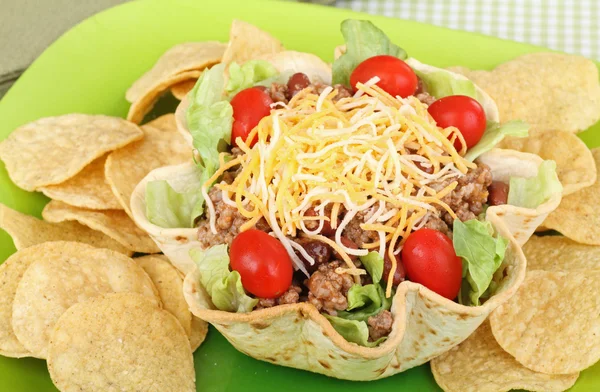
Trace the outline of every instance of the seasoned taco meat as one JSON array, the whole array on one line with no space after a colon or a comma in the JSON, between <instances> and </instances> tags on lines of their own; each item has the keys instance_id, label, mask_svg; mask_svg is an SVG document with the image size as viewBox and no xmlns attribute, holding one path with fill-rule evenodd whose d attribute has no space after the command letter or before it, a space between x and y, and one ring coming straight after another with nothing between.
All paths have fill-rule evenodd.
<instances>
[{"instance_id":1,"label":"seasoned taco meat","mask_svg":"<svg viewBox=\"0 0 600 392\"><path fill-rule=\"evenodd\" d=\"M269 308L277 305L290 304L298 303L300 299L300 294L302 290L300 286L292 284L287 291L278 298L259 298L259 301L255 309L260 309Z\"/></svg>"},{"instance_id":2,"label":"seasoned taco meat","mask_svg":"<svg viewBox=\"0 0 600 392\"><path fill-rule=\"evenodd\" d=\"M314 305L320 311L324 311L331 315L336 315L337 311L346 310L348 305L347 300L347 295L348 291L354 282L351 276L347 274L339 274L335 272L335 269L343 265L338 261L334 261L319 266L317 271L312 274L310 278L305 281L305 284L309 290L308 301Z\"/></svg>"},{"instance_id":3,"label":"seasoned taco meat","mask_svg":"<svg viewBox=\"0 0 600 392\"><path fill-rule=\"evenodd\" d=\"M384 310L374 316L369 317L367 321L369 333L370 340L375 341L382 337L389 335L391 331L393 323L393 317L390 311Z\"/></svg>"},{"instance_id":4,"label":"seasoned taco meat","mask_svg":"<svg viewBox=\"0 0 600 392\"><path fill-rule=\"evenodd\" d=\"M454 190L442 199L455 213L460 221L466 221L471 219L475 219L483 212L483 208L488 199L488 188L492 182L492 177L490 168L486 164L478 163L476 168L470 169L466 174L457 179L453 179L439 187L440 190L453 180L459 182ZM453 217L442 209L441 218L451 227L453 223Z\"/></svg>"},{"instance_id":5,"label":"seasoned taco meat","mask_svg":"<svg viewBox=\"0 0 600 392\"><path fill-rule=\"evenodd\" d=\"M312 83L305 74L298 73L291 76L287 84L273 83L268 91L271 97L274 102L282 102L287 104L294 95L305 88L309 88L316 94L320 94L329 86L318 82ZM337 84L332 87L338 92L333 101L335 101L352 96L352 92L345 86ZM307 79L310 83L305 83ZM303 77L297 75L305 75Z\"/></svg>"}]
</instances>

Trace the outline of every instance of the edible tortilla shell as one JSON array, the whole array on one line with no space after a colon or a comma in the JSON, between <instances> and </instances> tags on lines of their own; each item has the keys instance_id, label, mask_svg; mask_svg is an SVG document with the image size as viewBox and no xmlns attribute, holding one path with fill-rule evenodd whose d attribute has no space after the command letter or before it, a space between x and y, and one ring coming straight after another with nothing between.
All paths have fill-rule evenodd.
<instances>
[{"instance_id":1,"label":"edible tortilla shell","mask_svg":"<svg viewBox=\"0 0 600 392\"><path fill-rule=\"evenodd\" d=\"M60 184L44 186L38 189L51 199L58 200L77 207L92 209L122 209L106 181L104 171L107 155L97 159L84 168L83 170L73 177Z\"/></svg>"},{"instance_id":2,"label":"edible tortilla shell","mask_svg":"<svg viewBox=\"0 0 600 392\"><path fill-rule=\"evenodd\" d=\"M46 358L48 346L53 327L61 315L74 304L83 302L99 295L116 292L136 292L142 294L160 307L160 301L156 289L147 274L132 259L114 251L96 248L76 242L48 242L26 250L35 249L39 254L38 259L32 262L22 276L15 293L12 311L12 324L14 332L19 340L35 357Z\"/></svg>"},{"instance_id":3,"label":"edible tortilla shell","mask_svg":"<svg viewBox=\"0 0 600 392\"><path fill-rule=\"evenodd\" d=\"M166 51L157 61L150 70L143 75L137 80L133 84L126 92L126 100L133 103L141 99L147 92L152 90L163 81L169 79L173 76L188 71L200 71L217 63L220 61L226 48L225 44L214 41L208 41L204 42L189 42L176 45Z\"/></svg>"},{"instance_id":4,"label":"edible tortilla shell","mask_svg":"<svg viewBox=\"0 0 600 392\"><path fill-rule=\"evenodd\" d=\"M543 224L545 228L557 230L565 236L577 242L590 245L600 245L600 180L598 177L593 185L582 189L575 193L565 197L558 208L547 217ZM600 148L595 148L592 152L596 166L600 165Z\"/></svg>"},{"instance_id":5,"label":"edible tortilla shell","mask_svg":"<svg viewBox=\"0 0 600 392\"><path fill-rule=\"evenodd\" d=\"M496 341L491 331L490 323L486 321L466 340L456 347L431 361L431 370L438 385L446 392L503 392L518 389L551 392L561 392L573 386L580 373L564 375L551 375L535 372L523 366L501 348Z\"/></svg>"},{"instance_id":6,"label":"edible tortilla shell","mask_svg":"<svg viewBox=\"0 0 600 392\"><path fill-rule=\"evenodd\" d=\"M14 130L4 141L0 142L0 160L4 161L9 176L16 185L25 190L33 191L47 185L59 184L76 175L90 163L110 151L117 149L143 137L141 130L134 124L119 118L100 115L73 114L43 118L24 125Z\"/></svg>"},{"instance_id":7,"label":"edible tortilla shell","mask_svg":"<svg viewBox=\"0 0 600 392\"><path fill-rule=\"evenodd\" d=\"M586 129L600 119L600 85L598 79L598 69L593 61L580 56L557 53L538 52L526 54L499 65L491 71L472 70L462 67L450 67L452 71L463 74L480 86L497 102L502 122L513 120L523 120L530 124L531 129L543 131L552 130L561 130L569 132L577 132Z\"/></svg>"},{"instance_id":8,"label":"edible tortilla shell","mask_svg":"<svg viewBox=\"0 0 600 392\"><path fill-rule=\"evenodd\" d=\"M241 64L258 56L264 54L276 53L284 50L281 42L266 32L253 25L243 21L237 20L233 20L230 29L229 43L223 55L222 62L227 65L234 61Z\"/></svg>"},{"instance_id":9,"label":"edible tortilla shell","mask_svg":"<svg viewBox=\"0 0 600 392\"><path fill-rule=\"evenodd\" d=\"M45 220L56 223L67 221L76 221L93 229L101 232L112 238L133 252L148 253L156 253L160 252L156 245L144 231L137 227L125 212L121 210L91 210L74 207L58 201L52 200L45 207L42 213Z\"/></svg>"},{"instance_id":10,"label":"edible tortilla shell","mask_svg":"<svg viewBox=\"0 0 600 392\"><path fill-rule=\"evenodd\" d=\"M529 132L529 136L524 138L508 137L500 143L499 147L509 149L535 154L546 160L554 160L557 165L557 175L563 187L563 196L571 194L579 190L592 185L596 181L597 175L597 170L593 155L582 140L573 133L562 131L537 131L533 130Z\"/></svg>"},{"instance_id":11,"label":"edible tortilla shell","mask_svg":"<svg viewBox=\"0 0 600 392\"><path fill-rule=\"evenodd\" d=\"M133 252L103 233L92 229L77 222L71 221L56 223L47 222L11 209L0 203L0 228L4 229L12 238L15 246L19 250L35 245L46 242L55 241L75 241L88 244L100 248L107 248L124 254L130 256Z\"/></svg>"},{"instance_id":12,"label":"edible tortilla shell","mask_svg":"<svg viewBox=\"0 0 600 392\"><path fill-rule=\"evenodd\" d=\"M131 198L131 206L133 218L136 224L142 229L159 245L161 250L168 258L173 265L184 274L191 272L195 268L195 264L189 255L190 249L197 248L202 248L197 238L197 228L162 228L151 223L146 217L145 189L148 182L156 180L170 180L174 178L188 176L198 170L193 161L179 165L165 167L154 170L139 182L134 191Z\"/></svg>"},{"instance_id":13,"label":"edible tortilla shell","mask_svg":"<svg viewBox=\"0 0 600 392\"><path fill-rule=\"evenodd\" d=\"M105 173L107 181L116 197L127 214L131 217L130 200L136 185L152 170L164 166L186 162L192 160L192 149L177 131L173 115L169 114L156 119L141 127L145 136L143 140L133 143L125 148L115 151L108 156L105 168Z\"/></svg>"}]
</instances>

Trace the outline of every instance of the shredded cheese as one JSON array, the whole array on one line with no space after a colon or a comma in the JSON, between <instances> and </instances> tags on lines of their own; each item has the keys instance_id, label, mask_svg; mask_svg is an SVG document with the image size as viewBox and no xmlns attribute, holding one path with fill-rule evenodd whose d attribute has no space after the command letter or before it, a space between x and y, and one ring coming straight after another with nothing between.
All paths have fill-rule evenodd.
<instances>
[{"instance_id":1,"label":"shredded cheese","mask_svg":"<svg viewBox=\"0 0 600 392\"><path fill-rule=\"evenodd\" d=\"M358 92L352 97L334 101L337 91L328 86L319 96L308 89L299 92L287 105L273 105L271 114L263 119L251 132L248 139L257 138L255 146L241 145L242 154L226 164L223 158L219 169L204 185L202 191L206 200L211 230L216 233L214 206L208 195L207 188L228 169L240 165L239 173L231 184L221 183L214 186L222 190L224 203L235 207L248 220L240 229L246 230L252 227L263 217L270 226L273 235L283 243L296 267L306 273L306 268L296 252L313 265L314 261L291 237L306 236L326 243L339 253L347 267L339 270L354 276L357 283L364 271L355 266L348 255L362 256L375 248L383 257L386 251L393 265L387 278L386 296L391 295L393 275L397 267L395 256L412 230L423 227L431 215L442 209L453 217L457 216L442 199L456 188L458 178L476 165L462 157L466 151L456 151L452 143L457 139L465 144L462 135L454 128L439 128L427 112L427 106L414 97L403 98L393 97L377 86L376 78L363 85L358 83ZM378 241L362 244L358 250L347 247L342 241L342 233L353 219L360 219L360 228L377 233ZM326 221L336 232L332 240L319 234Z\"/></svg>"}]
</instances>

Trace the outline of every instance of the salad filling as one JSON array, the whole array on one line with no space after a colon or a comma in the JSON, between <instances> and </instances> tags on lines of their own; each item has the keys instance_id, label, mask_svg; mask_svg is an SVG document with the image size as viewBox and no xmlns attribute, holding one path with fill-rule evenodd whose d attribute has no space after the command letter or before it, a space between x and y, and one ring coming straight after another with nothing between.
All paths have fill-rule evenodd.
<instances>
[{"instance_id":1,"label":"salad filling","mask_svg":"<svg viewBox=\"0 0 600 392\"><path fill-rule=\"evenodd\" d=\"M528 126L520 121L499 125L489 119L472 83L441 69L429 74L368 21L345 21L342 28L348 47L333 65L333 86L311 79L303 72L277 72L267 63L254 60L241 66L230 64L230 81L225 85L222 65L206 70L190 94L187 117L200 174L189 183L185 194L175 192L169 185L149 183L146 192L148 218L157 225L180 224L182 220L195 227L202 249L190 252L201 274L202 283L218 310L243 312L302 302L310 303L328 318L336 330L350 342L375 347L390 334L393 323L392 299L396 288L406 280L419 283L442 296L468 306L477 306L493 295L501 277L507 240L496 234L485 218L487 207L508 204L534 209L560 190L553 161L544 162L535 178L510 178L510 184L493 180L490 168L476 159L508 135L526 136ZM378 45L357 52L356 42L375 36Z\"/></svg>"}]
</instances>

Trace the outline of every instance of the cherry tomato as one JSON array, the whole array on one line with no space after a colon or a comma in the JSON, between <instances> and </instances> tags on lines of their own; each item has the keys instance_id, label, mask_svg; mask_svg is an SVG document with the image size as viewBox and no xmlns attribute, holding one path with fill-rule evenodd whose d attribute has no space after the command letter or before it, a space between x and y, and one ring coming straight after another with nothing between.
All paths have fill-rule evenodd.
<instances>
[{"instance_id":1,"label":"cherry tomato","mask_svg":"<svg viewBox=\"0 0 600 392\"><path fill-rule=\"evenodd\" d=\"M429 106L428 111L439 127L446 128L452 126L456 127L461 133L464 138L468 149L477 144L483 135L486 127L486 119L485 112L481 105L474 99L470 97L461 95L442 97ZM461 142L457 139L454 144L457 150L461 150Z\"/></svg>"},{"instance_id":2,"label":"cherry tomato","mask_svg":"<svg viewBox=\"0 0 600 392\"><path fill-rule=\"evenodd\" d=\"M292 262L286 250L280 241L270 236L266 233L255 229L251 229L237 235L232 242L230 250L230 264L232 269L240 273L243 287L249 292L260 298L277 298L287 291L292 281L293 269Z\"/></svg>"},{"instance_id":3,"label":"cherry tomato","mask_svg":"<svg viewBox=\"0 0 600 392\"><path fill-rule=\"evenodd\" d=\"M375 84L393 96L399 96L404 98L414 94L417 88L418 79L415 73L410 66L400 59L393 56L385 55L380 55L366 59L355 68L350 77L351 86L356 92L356 85L358 82L365 83L372 78L376 76L381 80Z\"/></svg>"},{"instance_id":4,"label":"cherry tomato","mask_svg":"<svg viewBox=\"0 0 600 392\"><path fill-rule=\"evenodd\" d=\"M270 114L270 106L273 101L265 88L253 87L241 91L236 94L230 102L233 108L233 117L234 119L231 139L234 143L238 136L245 142L252 129L256 127L261 119ZM257 137L249 144L252 146L257 142Z\"/></svg>"},{"instance_id":5,"label":"cherry tomato","mask_svg":"<svg viewBox=\"0 0 600 392\"><path fill-rule=\"evenodd\" d=\"M462 261L456 254L451 240L444 234L437 230L424 228L411 233L405 243L401 253L404 267L406 274L411 281L421 284L440 295L449 299L455 299L461 286L462 274Z\"/></svg>"}]
</instances>

